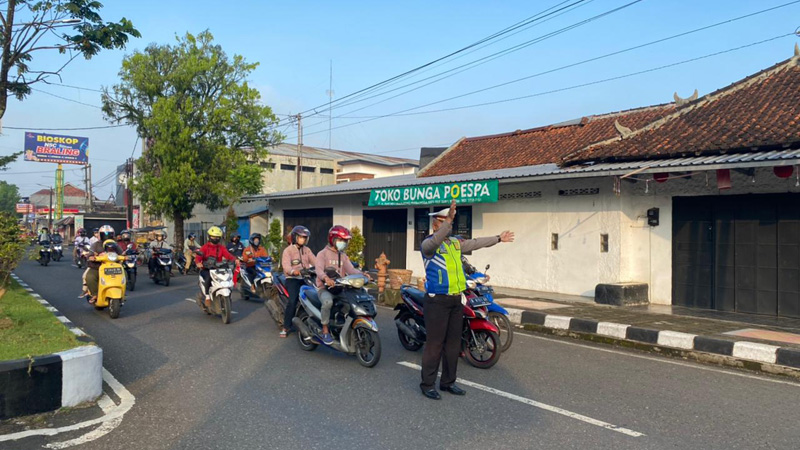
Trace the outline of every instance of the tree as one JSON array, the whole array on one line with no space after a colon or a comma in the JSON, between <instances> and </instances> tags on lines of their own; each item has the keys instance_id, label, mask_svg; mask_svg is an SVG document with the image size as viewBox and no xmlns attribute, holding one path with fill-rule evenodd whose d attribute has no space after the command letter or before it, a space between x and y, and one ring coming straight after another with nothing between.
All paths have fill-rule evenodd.
<instances>
[{"instance_id":1,"label":"tree","mask_svg":"<svg viewBox=\"0 0 800 450\"><path fill-rule=\"evenodd\" d=\"M0 290L7 285L10 274L17 266L24 254L25 250L25 246L17 220L14 215L0 212Z\"/></svg>"},{"instance_id":2,"label":"tree","mask_svg":"<svg viewBox=\"0 0 800 450\"><path fill-rule=\"evenodd\" d=\"M140 33L129 20L123 18L118 22L104 22L98 12L104 6L96 0L0 0L0 44L2 48L2 58L0 62L0 119L5 115L9 94L21 100L31 93L31 85L42 82L46 83L51 76L61 80L60 73L71 62L79 56L89 59L104 49L123 49L130 37L140 37ZM64 65L33 70L30 66L34 52L54 50L65 55ZM58 32L66 27L71 28L71 32Z\"/></svg>"},{"instance_id":3,"label":"tree","mask_svg":"<svg viewBox=\"0 0 800 450\"><path fill-rule=\"evenodd\" d=\"M229 206L227 211L226 216L224 223L226 233L225 238L226 241L230 241L232 234L238 230L238 218L234 210L233 206Z\"/></svg>"},{"instance_id":4,"label":"tree","mask_svg":"<svg viewBox=\"0 0 800 450\"><path fill-rule=\"evenodd\" d=\"M15 153L10 154L12 155L4 156L0 156L0 171L8 170L7 169L7 165L15 161L18 156L22 154L22 152L17 152Z\"/></svg>"},{"instance_id":5,"label":"tree","mask_svg":"<svg viewBox=\"0 0 800 450\"><path fill-rule=\"evenodd\" d=\"M279 265L284 247L284 238L281 223L279 219L273 219L270 225L268 236L267 240L268 240L270 251L270 255L274 261Z\"/></svg>"},{"instance_id":6,"label":"tree","mask_svg":"<svg viewBox=\"0 0 800 450\"><path fill-rule=\"evenodd\" d=\"M365 240L359 227L356 226L351 228L351 239L345 251L351 261L359 264L363 271L368 269L363 265L365 264L363 252L365 245Z\"/></svg>"},{"instance_id":7,"label":"tree","mask_svg":"<svg viewBox=\"0 0 800 450\"><path fill-rule=\"evenodd\" d=\"M12 215L16 215L16 204L19 200L19 191L16 185L8 183L5 181L0 181L0 213L7 213Z\"/></svg>"},{"instance_id":8,"label":"tree","mask_svg":"<svg viewBox=\"0 0 800 450\"><path fill-rule=\"evenodd\" d=\"M124 59L119 75L122 82L103 94L103 111L108 120L135 126L146 144L142 157L136 161L138 175L131 185L150 214L167 216L174 222L177 242L183 242L183 222L191 217L194 206L201 203L214 211L231 204L242 195L260 193L262 182L260 165L250 163L266 156L266 148L279 142L282 137L274 129L278 121L268 106L260 105L260 92L248 86L246 78L258 66L237 55L230 59L219 45L214 45L212 33L205 31L195 36L188 33L173 45L150 44L142 53L138 51Z\"/></svg>"}]
</instances>

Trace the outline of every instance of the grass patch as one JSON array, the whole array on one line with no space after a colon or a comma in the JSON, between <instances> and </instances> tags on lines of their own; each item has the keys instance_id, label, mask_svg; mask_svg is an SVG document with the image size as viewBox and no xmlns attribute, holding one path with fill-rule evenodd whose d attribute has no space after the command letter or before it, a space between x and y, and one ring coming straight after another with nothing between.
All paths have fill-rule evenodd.
<instances>
[{"instance_id":1,"label":"grass patch","mask_svg":"<svg viewBox=\"0 0 800 450\"><path fill-rule=\"evenodd\" d=\"M10 284L6 293L0 300L0 360L10 360L49 354L66 350L80 346L84 344L77 340L75 335L50 312L18 284L14 280L10 280Z\"/></svg>"}]
</instances>

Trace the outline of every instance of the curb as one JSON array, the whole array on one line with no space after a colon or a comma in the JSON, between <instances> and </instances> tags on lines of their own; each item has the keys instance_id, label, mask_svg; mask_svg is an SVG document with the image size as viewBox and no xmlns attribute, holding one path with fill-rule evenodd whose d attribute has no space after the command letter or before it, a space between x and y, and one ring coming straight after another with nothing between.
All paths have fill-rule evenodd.
<instances>
[{"instance_id":1,"label":"curb","mask_svg":"<svg viewBox=\"0 0 800 450\"><path fill-rule=\"evenodd\" d=\"M747 341L732 341L705 336L666 330L658 330L636 327L631 325L590 320L526 310L509 309L509 320L526 329L560 335L567 335L597 342L613 343L635 348L703 360L772 373L778 373L800 377L800 349L783 347Z\"/></svg>"},{"instance_id":2,"label":"curb","mask_svg":"<svg viewBox=\"0 0 800 450\"><path fill-rule=\"evenodd\" d=\"M102 394L103 376L102 372L103 352L90 337L38 294L17 275L12 273L12 278L45 307L75 335L80 342L91 344L53 354L0 362L0 419L51 411L67 406L74 406L84 402L94 400Z\"/></svg>"}]
</instances>

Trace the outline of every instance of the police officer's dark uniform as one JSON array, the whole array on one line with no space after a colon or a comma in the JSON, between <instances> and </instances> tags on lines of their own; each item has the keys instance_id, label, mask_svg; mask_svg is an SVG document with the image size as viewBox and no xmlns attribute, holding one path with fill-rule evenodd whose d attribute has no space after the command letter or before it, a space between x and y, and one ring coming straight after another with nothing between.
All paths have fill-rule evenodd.
<instances>
[{"instance_id":1,"label":"police officer's dark uniform","mask_svg":"<svg viewBox=\"0 0 800 450\"><path fill-rule=\"evenodd\" d=\"M449 215L450 207L441 211L430 214L439 225L437 229L421 243L421 250L426 276L426 290L428 295L425 300L424 311L427 335L423 352L420 388L426 397L434 399L441 398L434 385L440 360L442 361L442 372L439 389L458 395L464 395L465 391L454 384L456 379L457 363L461 347L461 336L463 321L463 308L461 296L466 287L466 278L461 261L461 253L495 245L502 241L500 236L463 240L449 236L452 229L452 219ZM513 239L512 233L509 239Z\"/></svg>"}]
</instances>

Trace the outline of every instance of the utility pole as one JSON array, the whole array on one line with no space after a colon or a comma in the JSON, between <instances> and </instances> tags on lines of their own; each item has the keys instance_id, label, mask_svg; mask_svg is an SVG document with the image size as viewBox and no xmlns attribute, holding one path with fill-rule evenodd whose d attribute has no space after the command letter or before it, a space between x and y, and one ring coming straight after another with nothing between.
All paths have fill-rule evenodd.
<instances>
[{"instance_id":1,"label":"utility pole","mask_svg":"<svg viewBox=\"0 0 800 450\"><path fill-rule=\"evenodd\" d=\"M50 187L49 192L50 196L49 199L49 208L48 213L49 211L48 228L48 232L52 233L52 227L53 205L53 187Z\"/></svg>"},{"instance_id":2,"label":"utility pole","mask_svg":"<svg viewBox=\"0 0 800 450\"><path fill-rule=\"evenodd\" d=\"M127 208L126 216L127 220L128 228L132 228L133 224L133 217L132 192L129 187L132 179L133 173L133 158L126 159L125 174L125 187L124 194L125 196L124 201Z\"/></svg>"},{"instance_id":3,"label":"utility pole","mask_svg":"<svg viewBox=\"0 0 800 450\"><path fill-rule=\"evenodd\" d=\"M297 189L301 189L302 185L301 179L302 175L302 141L303 137L302 122L302 116L298 113L296 117L298 124L297 152Z\"/></svg>"},{"instance_id":4,"label":"utility pole","mask_svg":"<svg viewBox=\"0 0 800 450\"><path fill-rule=\"evenodd\" d=\"M332 149L332 138L331 134L332 126L332 99L334 95L334 92L332 88L332 60L330 60L330 66L329 89L327 93L329 99L329 137L328 146L329 150Z\"/></svg>"},{"instance_id":5,"label":"utility pole","mask_svg":"<svg viewBox=\"0 0 800 450\"><path fill-rule=\"evenodd\" d=\"M89 211L93 211L93 200L92 185L91 168L91 164L87 164L87 180L88 178L87 186L87 190L89 198L88 207L89 205Z\"/></svg>"}]
</instances>

